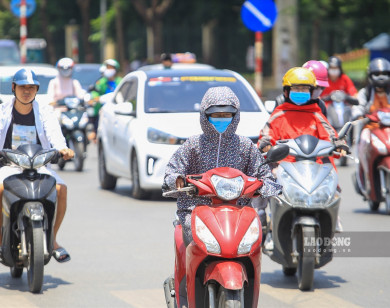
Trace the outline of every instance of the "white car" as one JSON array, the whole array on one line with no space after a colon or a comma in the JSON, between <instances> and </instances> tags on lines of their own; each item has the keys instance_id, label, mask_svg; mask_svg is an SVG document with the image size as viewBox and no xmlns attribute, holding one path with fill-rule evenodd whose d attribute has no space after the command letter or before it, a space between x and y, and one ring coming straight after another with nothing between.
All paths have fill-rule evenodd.
<instances>
[{"instance_id":1,"label":"white car","mask_svg":"<svg viewBox=\"0 0 390 308\"><path fill-rule=\"evenodd\" d=\"M0 66L0 98L1 102L5 102L12 99L15 96L12 92L12 82L14 74L19 70L23 68L27 68L32 70L35 73L40 84L39 90L37 94L36 99L39 103L50 103L47 94L48 84L51 79L55 78L57 74L57 70L54 66L47 64L22 64L18 65L12 65Z\"/></svg>"},{"instance_id":2,"label":"white car","mask_svg":"<svg viewBox=\"0 0 390 308\"><path fill-rule=\"evenodd\" d=\"M246 136L257 142L260 131L268 119L269 115L255 91L247 81L239 74L229 70L207 69L202 68L187 70L160 70L134 71L125 76L114 92L105 96L105 103L101 110L97 138L99 165L99 176L100 186L104 189L115 189L117 178L121 177L132 179L132 197L141 199L149 197L151 191L161 189L166 166L172 155L185 140L192 135L201 133L199 109L202 98L208 88L216 86L229 86L239 98L241 106L241 119L237 129L237 134Z\"/></svg>"}]
</instances>

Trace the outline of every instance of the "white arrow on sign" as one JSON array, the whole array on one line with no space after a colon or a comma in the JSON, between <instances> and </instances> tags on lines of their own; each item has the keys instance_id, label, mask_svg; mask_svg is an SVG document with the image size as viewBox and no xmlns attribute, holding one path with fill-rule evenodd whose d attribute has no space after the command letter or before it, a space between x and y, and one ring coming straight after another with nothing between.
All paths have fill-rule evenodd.
<instances>
[{"instance_id":1,"label":"white arrow on sign","mask_svg":"<svg viewBox=\"0 0 390 308\"><path fill-rule=\"evenodd\" d=\"M271 21L258 10L253 4L248 1L247 1L242 5L244 6L258 19L260 20L263 25L267 27L271 27L272 25Z\"/></svg>"}]
</instances>

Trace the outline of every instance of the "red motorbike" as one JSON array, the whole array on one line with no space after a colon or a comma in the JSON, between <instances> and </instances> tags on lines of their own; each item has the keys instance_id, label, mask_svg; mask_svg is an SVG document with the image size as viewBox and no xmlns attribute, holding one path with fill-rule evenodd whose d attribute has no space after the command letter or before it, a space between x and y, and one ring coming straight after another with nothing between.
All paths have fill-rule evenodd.
<instances>
[{"instance_id":1,"label":"red motorbike","mask_svg":"<svg viewBox=\"0 0 390 308\"><path fill-rule=\"evenodd\" d=\"M167 306L171 308L185 306L190 308L213 307L257 307L260 287L261 253L262 229L260 220L254 207L237 205L238 198L252 198L258 196L257 192L263 184L263 180L247 176L237 169L226 167L220 167L208 171L202 174L186 176L187 186L179 190L173 190L162 195L169 197L183 191L194 196L211 197L211 205L198 205L192 212L191 221L193 241L186 247L183 241L181 224L176 224L174 233L175 245L175 266L174 279L168 278L164 284L164 288ZM279 145L270 150L264 163L276 162L287 156L289 149L284 145ZM186 288L187 297L181 296Z\"/></svg>"},{"instance_id":2,"label":"red motorbike","mask_svg":"<svg viewBox=\"0 0 390 308\"><path fill-rule=\"evenodd\" d=\"M369 127L365 127L360 134L360 139L357 145L357 156L359 160L355 174L355 190L367 200L372 211L377 211L381 202L385 200L386 213L390 215L390 108L385 108L368 115L362 121L364 125L369 124Z\"/></svg>"}]
</instances>

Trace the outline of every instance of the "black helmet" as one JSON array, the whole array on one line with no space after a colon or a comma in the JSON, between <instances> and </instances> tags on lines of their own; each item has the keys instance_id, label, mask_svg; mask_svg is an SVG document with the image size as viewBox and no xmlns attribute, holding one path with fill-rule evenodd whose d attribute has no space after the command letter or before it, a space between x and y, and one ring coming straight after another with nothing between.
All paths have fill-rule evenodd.
<instances>
[{"instance_id":1,"label":"black helmet","mask_svg":"<svg viewBox=\"0 0 390 308\"><path fill-rule=\"evenodd\" d=\"M383 58L374 58L370 63L368 69L368 78L371 85L375 87L379 87L384 88L389 86L390 84L390 62L387 60Z\"/></svg>"},{"instance_id":2,"label":"black helmet","mask_svg":"<svg viewBox=\"0 0 390 308\"><path fill-rule=\"evenodd\" d=\"M342 62L339 58L335 56L331 56L328 60L329 67L338 67L341 71L342 67Z\"/></svg>"}]
</instances>

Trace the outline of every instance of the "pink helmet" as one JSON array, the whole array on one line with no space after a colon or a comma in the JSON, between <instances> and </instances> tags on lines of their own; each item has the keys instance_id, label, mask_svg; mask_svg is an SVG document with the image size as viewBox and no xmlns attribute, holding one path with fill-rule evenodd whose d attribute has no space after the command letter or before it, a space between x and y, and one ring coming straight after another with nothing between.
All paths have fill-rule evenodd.
<instances>
[{"instance_id":1,"label":"pink helmet","mask_svg":"<svg viewBox=\"0 0 390 308\"><path fill-rule=\"evenodd\" d=\"M312 71L316 78L316 82L317 86L326 87L330 86L329 85L328 80L328 72L326 67L319 61L313 60L311 60L307 62L301 66Z\"/></svg>"}]
</instances>

